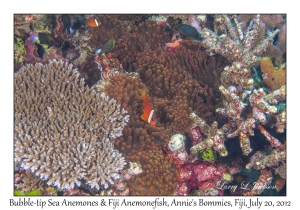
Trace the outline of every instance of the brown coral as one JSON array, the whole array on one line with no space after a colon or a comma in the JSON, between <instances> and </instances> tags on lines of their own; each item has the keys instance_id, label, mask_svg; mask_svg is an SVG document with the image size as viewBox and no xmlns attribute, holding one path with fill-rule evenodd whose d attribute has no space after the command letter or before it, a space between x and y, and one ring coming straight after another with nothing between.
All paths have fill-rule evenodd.
<instances>
[{"instance_id":1,"label":"brown coral","mask_svg":"<svg viewBox=\"0 0 300 210\"><path fill-rule=\"evenodd\" d=\"M124 68L125 69L130 72L132 71L136 71L137 67L136 64L136 60L138 57L137 53L141 52L142 54L146 50L160 50L164 48L165 44L168 40L168 34L166 26L162 25L158 25L156 21L152 20L147 20L143 22L136 26L132 26L132 28L128 31L130 32L118 40L115 48Z\"/></svg>"},{"instance_id":2,"label":"brown coral","mask_svg":"<svg viewBox=\"0 0 300 210\"><path fill-rule=\"evenodd\" d=\"M120 105L113 99L104 98L97 95L95 91L84 86L84 79L79 80L79 75L77 71L72 69L72 65L54 60L47 65L37 64L24 66L15 75L15 104L15 123L14 135L15 141L15 161L19 162L22 168L29 169L42 180L46 180L48 185L53 185L63 189L72 189L77 185L81 185L82 178L90 187L99 189L102 184L106 189L109 183L113 183L112 179L118 177L117 172L122 169L125 164L124 159L118 151L114 150L111 142L113 138L122 135L122 130L129 118L124 109L120 110Z\"/></svg>"},{"instance_id":3,"label":"brown coral","mask_svg":"<svg viewBox=\"0 0 300 210\"><path fill-rule=\"evenodd\" d=\"M94 57L91 55L87 55L89 56L86 56L85 60L80 66L79 64L79 68L78 68L82 78L84 78L85 83L90 87L92 87L101 77L101 73L99 69L97 64L94 61Z\"/></svg>"},{"instance_id":4,"label":"brown coral","mask_svg":"<svg viewBox=\"0 0 300 210\"><path fill-rule=\"evenodd\" d=\"M92 35L90 41L90 45L93 51L97 49L107 40L111 38L114 38L117 42L118 43L120 38L124 36L128 33L126 29L126 28L130 26L130 22L123 22L119 20L119 15L96 15L92 17L96 19L102 24L98 28L93 28L92 33Z\"/></svg>"},{"instance_id":5,"label":"brown coral","mask_svg":"<svg viewBox=\"0 0 300 210\"><path fill-rule=\"evenodd\" d=\"M170 41L170 35L165 25L161 25L153 20L147 20L139 24L127 26L125 30L121 33L117 32L114 36L118 37L115 49L113 50L120 60L125 70L131 72L138 72L143 82L149 90L149 94L153 97L153 106L160 116L159 121L163 123L166 128L174 122L172 128L174 132L184 132L189 120L188 115L193 111L203 116L211 122L213 122L215 106L219 104L220 93L218 88L220 72L227 63L226 59L217 56L210 58L200 51L199 44L187 43L192 46L190 50L182 47L173 53L165 50L165 43ZM106 23L109 18L117 24L122 24L118 16L101 16ZM108 31L110 25L106 26L101 29L95 29ZM162 107L165 101L169 107ZM178 116L174 115L174 111ZM169 99L167 102L165 98Z\"/></svg>"},{"instance_id":6,"label":"brown coral","mask_svg":"<svg viewBox=\"0 0 300 210\"><path fill-rule=\"evenodd\" d=\"M154 148L149 150L139 151L132 155L126 158L130 161L136 162L142 165L143 173L137 176L132 180L128 183L129 191L129 195L173 195L175 191L177 184L176 180L177 180L178 173L173 161L169 157L164 155L162 151L158 148Z\"/></svg>"},{"instance_id":7,"label":"brown coral","mask_svg":"<svg viewBox=\"0 0 300 210\"><path fill-rule=\"evenodd\" d=\"M169 138L167 132L162 132L165 128L158 122L157 126L153 126L146 122L142 120L140 116L142 115L143 105L141 94L141 91L146 89L145 85L142 82L139 78L135 78L127 75L120 74L113 77L109 80L109 84L105 88L105 92L108 96L116 99L121 105L130 114L131 118L127 126L126 125L123 131L123 136L119 137L121 138L116 139L115 146L119 149L125 154L131 153L139 149L143 148L143 149L155 147L158 143L162 145L167 145Z\"/></svg>"},{"instance_id":8,"label":"brown coral","mask_svg":"<svg viewBox=\"0 0 300 210\"><path fill-rule=\"evenodd\" d=\"M152 49L142 44L137 48L133 43L137 43L139 35L135 35L135 41L127 45L122 45L123 49L118 50L123 52L126 59L123 58L123 64L128 66L130 71L135 71L139 74L140 78L136 78L120 74L110 78L105 88L105 92L108 96L116 99L119 104L130 113L131 117L130 121L123 131L123 136L116 139L115 146L126 155L126 160L140 163L144 172L135 179L129 181L130 195L143 195L166 194L164 185L155 183L153 188L151 180L152 175L145 175L150 172L143 169L150 163L146 161L140 162L138 156L145 155L151 161L147 155L148 151L157 151L157 153L162 153L171 136L176 133L184 133L190 125L191 121L189 114L194 111L210 122L214 119L214 106L220 102L215 95L220 95L218 88L219 78L221 71L228 61L218 56L213 57L206 61L209 57L199 50L199 45L195 46L192 44L190 49L181 47L173 52L167 51L158 46ZM143 107L140 91L143 89L149 90L148 94L158 118L156 126L152 126L140 119ZM157 167L154 163L150 167ZM136 180L143 183L139 185ZM167 194L174 193L169 191ZM129 46L130 50L125 47Z\"/></svg>"},{"instance_id":9,"label":"brown coral","mask_svg":"<svg viewBox=\"0 0 300 210\"><path fill-rule=\"evenodd\" d=\"M276 90L280 88L284 85L286 84L286 68L284 63L281 67L276 67L273 65L271 60L270 57L264 57L263 59L262 57L260 64L261 70L263 73L263 79L267 85L272 91Z\"/></svg>"},{"instance_id":10,"label":"brown coral","mask_svg":"<svg viewBox=\"0 0 300 210\"><path fill-rule=\"evenodd\" d=\"M206 63L207 56L199 50L186 49L182 46L175 50L175 52L171 52L160 50L145 50L141 53L137 54L136 62L137 70L142 80L149 90L150 95L154 96L154 107L158 109L158 116L161 122L165 122L166 127L168 122L173 125L174 132L183 132L188 124L189 114L193 111L202 116L211 123L213 122L215 106L219 104L220 93L218 89L219 80L218 78L222 69L226 63L226 60L219 57L212 58ZM157 107L160 103L163 106Z\"/></svg>"}]
</instances>

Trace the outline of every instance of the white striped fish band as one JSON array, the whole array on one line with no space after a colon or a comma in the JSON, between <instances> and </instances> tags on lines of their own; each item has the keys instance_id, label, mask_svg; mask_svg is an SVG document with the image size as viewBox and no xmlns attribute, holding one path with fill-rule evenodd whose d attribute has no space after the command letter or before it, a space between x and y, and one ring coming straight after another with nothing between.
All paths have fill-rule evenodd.
<instances>
[{"instance_id":1,"label":"white striped fish band","mask_svg":"<svg viewBox=\"0 0 300 210\"><path fill-rule=\"evenodd\" d=\"M149 124L151 120L154 112L154 110L151 110L150 114L148 118L148 122Z\"/></svg>"}]
</instances>

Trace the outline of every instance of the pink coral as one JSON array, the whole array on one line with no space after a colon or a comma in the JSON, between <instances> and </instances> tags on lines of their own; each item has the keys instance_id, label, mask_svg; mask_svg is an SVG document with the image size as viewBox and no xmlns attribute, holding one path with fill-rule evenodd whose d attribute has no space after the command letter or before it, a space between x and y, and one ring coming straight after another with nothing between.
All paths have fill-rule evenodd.
<instances>
[{"instance_id":1,"label":"pink coral","mask_svg":"<svg viewBox=\"0 0 300 210\"><path fill-rule=\"evenodd\" d=\"M189 185L188 187L186 183L181 183L178 187L177 194L181 196L187 195L190 190L190 189Z\"/></svg>"},{"instance_id":2,"label":"pink coral","mask_svg":"<svg viewBox=\"0 0 300 210\"><path fill-rule=\"evenodd\" d=\"M37 47L34 44L28 45L27 46L25 41L25 47L26 51L25 62L30 63L42 62L43 60L42 58L38 57L37 51Z\"/></svg>"},{"instance_id":3,"label":"pink coral","mask_svg":"<svg viewBox=\"0 0 300 210\"><path fill-rule=\"evenodd\" d=\"M186 150L184 149L186 148L183 148L177 151L173 152L169 150L167 151L167 155L172 159L174 160L176 165L178 166L182 165L186 163L188 163L188 154Z\"/></svg>"},{"instance_id":4,"label":"pink coral","mask_svg":"<svg viewBox=\"0 0 300 210\"><path fill-rule=\"evenodd\" d=\"M190 130L190 134L192 141L192 145L195 145L200 143L206 139L207 137L202 131L201 133L201 128L197 126L197 127L194 128Z\"/></svg>"},{"instance_id":5,"label":"pink coral","mask_svg":"<svg viewBox=\"0 0 300 210\"><path fill-rule=\"evenodd\" d=\"M228 174L228 169L225 167L221 165L217 165L213 163L195 161L195 162L185 165L182 166L179 170L178 187L177 194L180 195L187 195L190 191L191 189L195 189L201 187L203 187L203 183L207 182L211 182L211 188L213 188L218 185L218 184L222 179L223 181L224 174ZM222 193L221 191L218 193Z\"/></svg>"},{"instance_id":6,"label":"pink coral","mask_svg":"<svg viewBox=\"0 0 300 210\"><path fill-rule=\"evenodd\" d=\"M204 163L193 166L193 172L194 172L198 182L209 181L209 180L213 181L217 181L221 179L223 174L228 170L225 168L219 167L213 164L211 164L206 162Z\"/></svg>"}]
</instances>

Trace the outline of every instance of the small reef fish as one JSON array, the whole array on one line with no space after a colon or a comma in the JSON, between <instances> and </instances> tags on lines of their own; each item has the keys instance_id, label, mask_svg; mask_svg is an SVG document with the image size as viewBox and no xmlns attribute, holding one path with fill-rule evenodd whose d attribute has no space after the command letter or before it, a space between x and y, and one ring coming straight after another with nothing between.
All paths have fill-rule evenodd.
<instances>
[{"instance_id":1,"label":"small reef fish","mask_svg":"<svg viewBox=\"0 0 300 210\"><path fill-rule=\"evenodd\" d=\"M69 15L65 14L63 15L62 16L62 20L64 27L64 33L66 29L70 35L71 34L73 33L72 27L71 29L72 25L71 20Z\"/></svg>"},{"instance_id":2,"label":"small reef fish","mask_svg":"<svg viewBox=\"0 0 300 210\"><path fill-rule=\"evenodd\" d=\"M185 38L190 39L194 39L198 40L199 38L199 34L197 30L193 27L189 25L186 24L182 24L175 28L179 31L179 32L185 36Z\"/></svg>"},{"instance_id":3,"label":"small reef fish","mask_svg":"<svg viewBox=\"0 0 300 210\"><path fill-rule=\"evenodd\" d=\"M37 48L37 52L40 58L43 58L45 51L44 47L41 45L36 43Z\"/></svg>"},{"instance_id":4,"label":"small reef fish","mask_svg":"<svg viewBox=\"0 0 300 210\"><path fill-rule=\"evenodd\" d=\"M54 40L49 34L45 33L39 33L38 35L38 39L40 43L40 44L44 44L49 46L50 47L56 45L56 42Z\"/></svg>"},{"instance_id":5,"label":"small reef fish","mask_svg":"<svg viewBox=\"0 0 300 210\"><path fill-rule=\"evenodd\" d=\"M112 50L115 46L116 40L112 38L109 39L105 42L101 48L97 49L94 53L94 55L101 53L101 54L106 53Z\"/></svg>"},{"instance_id":6,"label":"small reef fish","mask_svg":"<svg viewBox=\"0 0 300 210\"><path fill-rule=\"evenodd\" d=\"M57 44L54 40L49 34L45 33L38 33L38 35L32 35L30 36L33 43L34 43L38 44L42 46L46 49L52 46L57 45Z\"/></svg>"},{"instance_id":7,"label":"small reef fish","mask_svg":"<svg viewBox=\"0 0 300 210\"><path fill-rule=\"evenodd\" d=\"M38 36L36 35L31 35L30 37L33 43L36 43L38 40Z\"/></svg>"},{"instance_id":8,"label":"small reef fish","mask_svg":"<svg viewBox=\"0 0 300 210\"><path fill-rule=\"evenodd\" d=\"M101 23L95 19L93 18L88 19L86 20L86 24L91 27L96 27L100 26Z\"/></svg>"},{"instance_id":9,"label":"small reef fish","mask_svg":"<svg viewBox=\"0 0 300 210\"><path fill-rule=\"evenodd\" d=\"M254 83L253 81L253 86L257 88L258 88L260 84L262 81L258 74L257 70L255 69L257 68L252 67L252 72L253 72L252 76Z\"/></svg>"},{"instance_id":10,"label":"small reef fish","mask_svg":"<svg viewBox=\"0 0 300 210\"><path fill-rule=\"evenodd\" d=\"M84 25L85 23L85 15L81 14L82 15L74 15L74 21L72 25L71 23L71 30L74 29L72 30L77 30L82 26L80 25Z\"/></svg>"},{"instance_id":11,"label":"small reef fish","mask_svg":"<svg viewBox=\"0 0 300 210\"><path fill-rule=\"evenodd\" d=\"M143 114L141 116L142 119L147 122L151 124L151 125L155 125L156 123L156 116L153 109L152 105L149 100L147 96L146 95L146 91L144 90L143 89L141 93L143 100Z\"/></svg>"}]
</instances>

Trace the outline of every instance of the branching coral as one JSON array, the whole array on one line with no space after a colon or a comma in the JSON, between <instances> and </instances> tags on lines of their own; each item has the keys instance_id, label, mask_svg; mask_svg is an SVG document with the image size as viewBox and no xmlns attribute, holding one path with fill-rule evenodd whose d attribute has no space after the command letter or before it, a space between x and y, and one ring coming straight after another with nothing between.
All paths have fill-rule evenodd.
<instances>
[{"instance_id":1,"label":"branching coral","mask_svg":"<svg viewBox=\"0 0 300 210\"><path fill-rule=\"evenodd\" d=\"M234 88L229 87L227 90L224 86L221 85L219 88L220 92L222 93L226 100L223 101L223 103L225 107L225 109L217 109L217 112L225 112L223 113L234 120L236 120L240 118L241 113L245 107L247 105L241 101L239 97L239 96L236 95L234 91L230 91L233 89L234 90L236 89Z\"/></svg>"},{"instance_id":2,"label":"branching coral","mask_svg":"<svg viewBox=\"0 0 300 210\"><path fill-rule=\"evenodd\" d=\"M272 114L275 118L277 122L270 124L271 127L275 126L277 132L283 133L284 131L285 126L286 122L286 113L285 104L283 103L278 103L285 100L286 92L286 86L284 85L279 89L272 92L266 95L266 94L262 88L253 91L253 92L249 98L250 105L253 107L253 118L257 120L263 124L270 123L267 116Z\"/></svg>"},{"instance_id":3,"label":"branching coral","mask_svg":"<svg viewBox=\"0 0 300 210\"><path fill-rule=\"evenodd\" d=\"M241 147L243 151L244 155L248 155L252 150L250 145L250 141L249 137L254 135L255 122L257 121L263 124L269 123L267 115L271 114L275 116L277 120L275 124L271 126L276 126L278 130L282 132L285 127L285 111L278 113L278 110L276 106L271 104L277 103L285 98L285 86L278 90L266 95L263 89L253 90L249 98L249 103L252 108L252 115L249 115L246 120L241 115L245 108L245 105L240 98L233 92L232 94L229 90L235 89L230 87L229 86L228 90L222 86L220 86L220 91L224 94L226 101L224 101L225 109L218 109L217 111L232 119L222 127L227 138L232 138L236 136L239 136Z\"/></svg>"},{"instance_id":4,"label":"branching coral","mask_svg":"<svg viewBox=\"0 0 300 210\"><path fill-rule=\"evenodd\" d=\"M220 36L206 28L200 32L204 39L201 42L204 47L208 48L208 53L213 54L217 53L229 59L232 63L231 67L227 66L222 75L222 83L226 86L235 85L250 86L254 83L251 77L250 68L251 67L259 63L262 55L266 50L268 46L272 44L273 38L281 30L277 29L272 32L265 38L259 34L263 31L261 24L259 15L255 18L251 20L246 31L243 31L235 16L233 18L234 26L227 15L219 15L217 20L219 20L218 26L223 26Z\"/></svg>"},{"instance_id":5,"label":"branching coral","mask_svg":"<svg viewBox=\"0 0 300 210\"><path fill-rule=\"evenodd\" d=\"M198 126L204 135L207 136L206 139L199 143L195 145L191 148L191 154L195 154L199 151L201 151L205 149L213 147L221 156L227 156L228 153L225 147L224 143L225 137L224 139L224 134L222 130L217 129L218 125L217 122L214 122L211 127L206 124L205 121L198 116L194 113L190 113L190 118L194 120L194 124L192 129Z\"/></svg>"},{"instance_id":6,"label":"branching coral","mask_svg":"<svg viewBox=\"0 0 300 210\"><path fill-rule=\"evenodd\" d=\"M285 24L280 28L280 32L278 34L278 39L275 43L274 45L269 45L265 53L265 55L274 58L274 62L277 66L278 65L284 62L285 62L286 58L285 59L286 49L286 24Z\"/></svg>"},{"instance_id":7,"label":"branching coral","mask_svg":"<svg viewBox=\"0 0 300 210\"><path fill-rule=\"evenodd\" d=\"M203 35L204 39L201 43L211 52L220 54L227 58L233 62L242 62L246 66L252 66L260 61L257 56L261 55L272 41L274 36L280 31L276 30L268 35L268 37L262 40L256 45L254 45L257 38L262 38L258 37L259 33L260 25L260 20L259 16L251 20L247 29L248 30L244 32L237 21L235 16L233 18L235 25L234 27L227 15L220 15L221 21L226 30L221 30L223 34L219 36L213 32L206 28L202 30L201 34Z\"/></svg>"},{"instance_id":8,"label":"branching coral","mask_svg":"<svg viewBox=\"0 0 300 210\"><path fill-rule=\"evenodd\" d=\"M206 28L201 31L203 37L202 44L208 49L210 53L217 53L222 55L232 61L232 65L225 67L221 77L222 85L218 88L225 98L223 102L225 108L218 108L216 112L229 118L229 122L224 125L222 129L226 138L232 138L239 135L241 147L244 155L248 155L252 150L249 137L254 135L255 124L257 121L263 124L270 123L268 119L267 115L271 115L279 120L274 126L278 126L278 131L283 131L285 121L283 120L281 115L277 106L280 106L281 111L284 107L280 104L276 105L284 96L283 90L276 90L283 85L274 87L275 92L270 94L267 98L264 98L266 94L263 89L253 90L253 85L254 81L251 72L250 67L258 64L263 54L272 43L275 36L280 30L275 28L274 30L265 36L265 25L261 20L259 15L253 17L248 23L247 29L238 23L237 16L232 16L232 22L228 16L224 15L215 15L215 33ZM270 58L267 65L263 58L262 63L264 68L263 73L268 68L274 70L273 65L270 65ZM250 114L250 108L252 108L252 114Z\"/></svg>"},{"instance_id":9,"label":"branching coral","mask_svg":"<svg viewBox=\"0 0 300 210\"><path fill-rule=\"evenodd\" d=\"M280 32L278 33L278 37L277 41L273 44L268 46L264 55L272 57L277 65L283 62L285 62L286 44L286 22L285 15L279 14L261 14L260 17L261 22L262 20L261 27L262 28L260 33L262 33L261 37L265 37L264 31L265 27L268 30L280 29ZM240 23L242 27L244 27L248 24L251 19L255 18L256 14L246 15L242 14L237 16L237 19Z\"/></svg>"},{"instance_id":10,"label":"branching coral","mask_svg":"<svg viewBox=\"0 0 300 210\"><path fill-rule=\"evenodd\" d=\"M122 135L122 129L129 120L129 116L125 110L120 108L114 99L103 98L97 95L95 91L84 86L84 80L79 80L79 75L77 71L72 69L72 65L54 60L47 65L37 64L35 66L29 65L22 67L15 75L15 129L14 133L15 139L15 161L19 162L22 168L28 169L41 179L47 181L48 185L52 184L62 189L73 189L76 185L80 187L82 179L92 188L99 189L101 184L106 188L113 183L113 179L118 177L118 171L122 169L125 164L124 159L118 151L114 150L111 141L116 137Z\"/></svg>"},{"instance_id":11,"label":"branching coral","mask_svg":"<svg viewBox=\"0 0 300 210\"><path fill-rule=\"evenodd\" d=\"M255 120L252 118L248 118L247 120L241 119L236 121L235 123L237 123L236 125L236 129L235 131L231 133L227 133L227 138L232 138L238 136L239 136L240 145L244 155L248 155L252 150L252 149L250 145L250 140L249 136L254 136L254 132L253 129L255 126ZM230 122L226 125L224 125L223 128L224 130L228 124L231 124Z\"/></svg>"},{"instance_id":12,"label":"branching coral","mask_svg":"<svg viewBox=\"0 0 300 210\"><path fill-rule=\"evenodd\" d=\"M268 155L264 152L259 151L257 152L251 157L250 162L250 163L246 165L247 170L248 169L254 167L252 168L259 169L263 169L267 167L271 167L278 166L280 162L281 162L285 161L286 157L286 153L287 152L283 151L272 150L271 154Z\"/></svg>"},{"instance_id":13,"label":"branching coral","mask_svg":"<svg viewBox=\"0 0 300 210\"><path fill-rule=\"evenodd\" d=\"M281 162L284 166L285 165L286 155L286 148L285 144L283 144L277 139L271 135L270 134L267 130L260 125L259 124L259 128L261 132L266 138L270 143L270 148L272 148L272 150L270 154L266 154L266 152L259 151L254 154L251 158L249 164L245 165L247 169L254 167L256 169L263 169L267 167L271 167L278 166Z\"/></svg>"}]
</instances>

